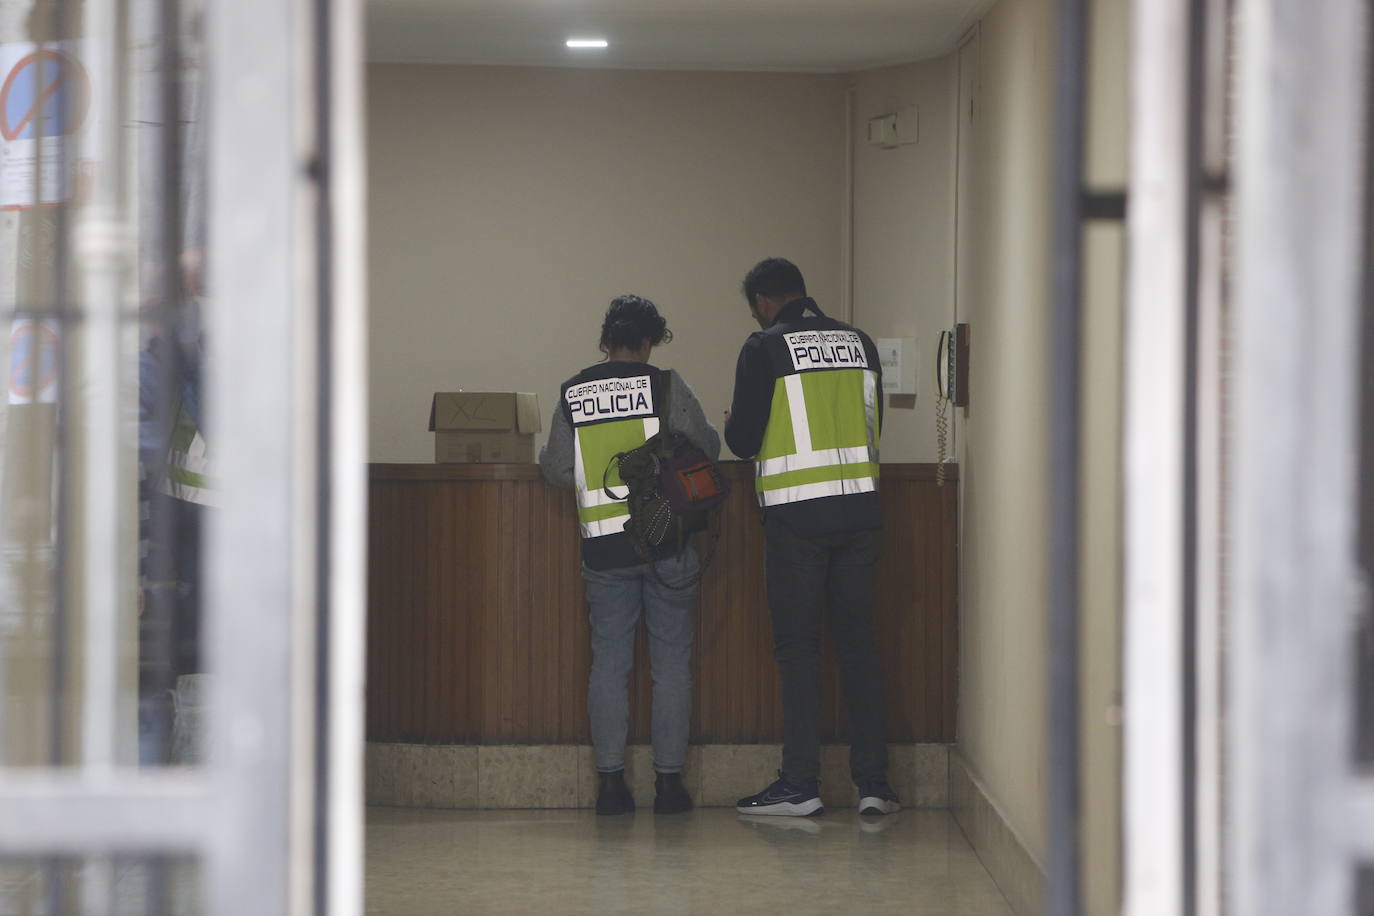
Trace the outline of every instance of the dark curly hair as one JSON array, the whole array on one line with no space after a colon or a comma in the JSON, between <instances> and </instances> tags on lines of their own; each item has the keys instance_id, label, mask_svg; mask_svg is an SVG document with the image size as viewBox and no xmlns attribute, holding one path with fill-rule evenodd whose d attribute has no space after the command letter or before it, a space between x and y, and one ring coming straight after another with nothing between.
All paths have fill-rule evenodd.
<instances>
[{"instance_id":1,"label":"dark curly hair","mask_svg":"<svg viewBox=\"0 0 1374 916\"><path fill-rule=\"evenodd\" d=\"M672 341L672 333L652 301L636 295L624 295L612 300L604 318L600 340L600 349L608 356L615 349L639 349L645 342L656 346Z\"/></svg>"}]
</instances>

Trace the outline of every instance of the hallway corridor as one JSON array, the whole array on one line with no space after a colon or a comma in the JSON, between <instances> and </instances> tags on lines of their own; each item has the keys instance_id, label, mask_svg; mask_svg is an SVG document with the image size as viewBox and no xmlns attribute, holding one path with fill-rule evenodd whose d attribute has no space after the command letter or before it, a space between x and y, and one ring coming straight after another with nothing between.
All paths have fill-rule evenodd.
<instances>
[{"instance_id":1,"label":"hallway corridor","mask_svg":"<svg viewBox=\"0 0 1374 916\"><path fill-rule=\"evenodd\" d=\"M703 809L685 816L657 817L644 810L630 817L599 818L589 810L453 811L369 807L366 863L367 913L377 916L425 916L429 914L496 914L897 913L933 916L1010 916L1011 911L948 811L911 809L885 819L859 817L852 809L835 810L817 818L742 818L730 809Z\"/></svg>"}]
</instances>

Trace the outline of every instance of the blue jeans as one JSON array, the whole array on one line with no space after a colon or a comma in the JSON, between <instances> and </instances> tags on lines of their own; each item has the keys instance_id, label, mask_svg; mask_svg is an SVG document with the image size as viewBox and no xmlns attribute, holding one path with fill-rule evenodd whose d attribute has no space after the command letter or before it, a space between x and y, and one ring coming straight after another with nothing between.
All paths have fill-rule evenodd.
<instances>
[{"instance_id":1,"label":"blue jeans","mask_svg":"<svg viewBox=\"0 0 1374 916\"><path fill-rule=\"evenodd\" d=\"M681 772L685 761L690 723L692 684L690 662L695 629L694 612L697 584L677 590L659 584L648 564L609 570L594 570L582 566L590 609L591 639L593 654L588 703L590 724L598 772L623 770L628 724L628 678L633 666L637 624L643 608L649 637L653 684L652 705L652 742L655 771L667 773ZM658 576L668 585L681 585L694 579L700 566L695 552L691 547L676 557L657 561Z\"/></svg>"}]
</instances>

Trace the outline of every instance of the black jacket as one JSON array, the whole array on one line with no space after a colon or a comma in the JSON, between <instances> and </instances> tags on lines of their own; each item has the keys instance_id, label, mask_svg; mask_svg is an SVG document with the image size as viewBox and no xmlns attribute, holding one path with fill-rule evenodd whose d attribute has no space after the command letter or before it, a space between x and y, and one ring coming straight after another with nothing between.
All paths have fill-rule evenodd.
<instances>
[{"instance_id":1,"label":"black jacket","mask_svg":"<svg viewBox=\"0 0 1374 916\"><path fill-rule=\"evenodd\" d=\"M872 339L863 331L824 315L812 298L802 298L786 304L769 328L751 334L742 347L738 360L731 412L725 428L725 439L731 450L740 458L753 459L761 448L770 413L777 379L791 371L783 339L783 334L805 330L843 330L856 332L862 338L869 365L878 372L878 417L881 425L882 405L881 362ZM802 535L817 536L844 531L872 529L882 526L877 492L825 497L771 507L766 511Z\"/></svg>"}]
</instances>

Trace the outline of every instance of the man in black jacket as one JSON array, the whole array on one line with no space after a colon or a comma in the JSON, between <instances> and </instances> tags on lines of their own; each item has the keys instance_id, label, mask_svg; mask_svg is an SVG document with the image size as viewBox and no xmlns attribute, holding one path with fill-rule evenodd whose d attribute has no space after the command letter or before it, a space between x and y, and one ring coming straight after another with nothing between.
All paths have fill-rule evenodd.
<instances>
[{"instance_id":1,"label":"man in black jacket","mask_svg":"<svg viewBox=\"0 0 1374 916\"><path fill-rule=\"evenodd\" d=\"M780 777L762 792L738 801L739 813L802 816L823 812L820 796L819 682L821 621L827 610L847 700L852 737L850 767L863 814L889 814L901 807L888 783L882 692L873 628L874 570L879 550L881 521L878 492L882 381L880 361L872 340L864 332L826 316L807 294L801 271L788 260L773 258L760 262L747 275L742 290L762 331L751 334L741 350L724 437L736 456L755 460L756 492L765 513L767 587L783 701L784 739Z\"/></svg>"}]
</instances>

